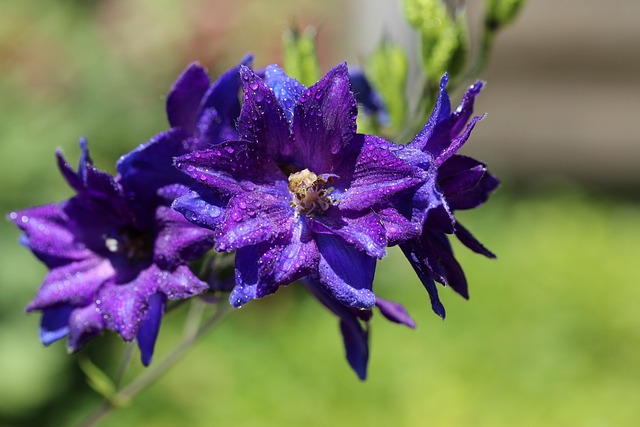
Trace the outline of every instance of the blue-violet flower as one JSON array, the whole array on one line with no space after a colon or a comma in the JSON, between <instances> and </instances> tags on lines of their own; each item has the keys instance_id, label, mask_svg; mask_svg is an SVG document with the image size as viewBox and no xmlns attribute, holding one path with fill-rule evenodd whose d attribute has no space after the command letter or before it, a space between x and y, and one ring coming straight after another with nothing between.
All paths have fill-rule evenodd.
<instances>
[{"instance_id":1,"label":"blue-violet flower","mask_svg":"<svg viewBox=\"0 0 640 427\"><path fill-rule=\"evenodd\" d=\"M190 271L187 262L199 257L212 246L212 233L208 230L193 226L169 207L141 197L130 198L125 195L136 193L106 173L100 171L93 166L85 140L80 140L81 154L78 169L75 173L58 151L57 155L59 169L70 186L76 191L76 195L64 202L36 207L10 213L9 218L24 232L21 242L51 269L27 311L42 311L40 340L47 345L68 335L67 347L70 352L78 351L86 342L106 329L115 330L126 342L137 338L144 366L150 363L161 320L167 301L191 297L207 290L208 286Z\"/></svg>"}]
</instances>

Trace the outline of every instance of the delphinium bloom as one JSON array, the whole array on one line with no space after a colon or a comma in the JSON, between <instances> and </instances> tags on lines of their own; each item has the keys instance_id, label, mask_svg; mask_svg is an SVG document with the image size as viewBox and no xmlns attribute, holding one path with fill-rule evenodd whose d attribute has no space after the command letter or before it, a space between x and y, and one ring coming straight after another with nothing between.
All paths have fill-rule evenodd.
<instances>
[{"instance_id":1,"label":"delphinium bloom","mask_svg":"<svg viewBox=\"0 0 640 427\"><path fill-rule=\"evenodd\" d=\"M302 278L315 296L340 317L349 361L362 379L366 372L366 331L359 322L367 319L377 299L371 289L377 259L385 255L388 229L404 230L405 239L419 235L419 227L407 227L403 216L394 212L393 201L423 184L427 178L426 171L393 155L390 143L378 137L356 133L357 106L350 85L347 69L344 64L333 69L316 84L307 89L276 66L267 66L264 80L246 67L241 67L244 101L238 122L239 140L225 142L212 149L191 153L176 159L176 166L195 180L195 191L176 199L173 206L191 222L216 231L216 249L223 252L236 251L236 284L230 296L231 305L238 307L253 299L272 294L281 286ZM381 311L393 320L414 326L407 314L403 319L383 300L378 300Z\"/></svg>"},{"instance_id":2,"label":"delphinium bloom","mask_svg":"<svg viewBox=\"0 0 640 427\"><path fill-rule=\"evenodd\" d=\"M194 226L169 207L142 197L128 197L136 194L134 190L93 166L85 141L81 140L81 155L77 172L73 171L58 151L57 155L60 172L77 194L65 202L36 207L10 213L9 217L23 232L22 241L50 270L27 311L42 311L40 340L47 345L68 335L67 347L70 352L78 351L86 342L106 329L115 330L126 342L137 338L143 364L148 365L151 361L154 346L164 309L168 300L187 298L205 292L209 287L193 274L186 263L197 258L212 246L212 232Z\"/></svg>"},{"instance_id":3,"label":"delphinium bloom","mask_svg":"<svg viewBox=\"0 0 640 427\"><path fill-rule=\"evenodd\" d=\"M431 197L423 228L420 237L400 243L401 248L420 278L429 293L433 309L439 316L445 318L445 310L439 299L434 280L450 287L464 298L468 298L467 282L463 270L455 258L447 235L454 234L467 248L491 258L495 258L494 254L485 248L453 215L456 210L471 209L483 204L497 187L499 183L498 179L488 172L485 164L467 156L455 154L466 143L475 125L484 116L476 116L471 119L475 99L482 89L483 83L478 81L467 90L459 107L452 114L449 97L446 90L448 79L446 73L441 80L439 93L433 113L421 132L407 145L406 152L422 151L432 156L436 172L436 197Z\"/></svg>"},{"instance_id":4,"label":"delphinium bloom","mask_svg":"<svg viewBox=\"0 0 640 427\"><path fill-rule=\"evenodd\" d=\"M238 139L235 123L240 113L241 104L238 96L241 84L238 65L225 72L212 83L205 68L195 62L186 68L174 83L167 96L166 109L170 129L160 133L119 159L117 169L122 178L127 181L127 190L135 192L136 197L153 198L157 203L159 195L156 193L165 186L189 183L188 178L174 167L172 158L200 149L207 148L229 139ZM253 57L248 55L241 61L241 65L250 65Z\"/></svg>"}]
</instances>

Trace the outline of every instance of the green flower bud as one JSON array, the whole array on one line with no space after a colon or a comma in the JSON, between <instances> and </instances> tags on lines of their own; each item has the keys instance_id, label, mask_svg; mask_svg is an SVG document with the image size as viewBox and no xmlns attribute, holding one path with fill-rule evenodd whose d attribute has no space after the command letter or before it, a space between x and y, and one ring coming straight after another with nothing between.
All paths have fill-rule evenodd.
<instances>
[{"instance_id":1,"label":"green flower bud","mask_svg":"<svg viewBox=\"0 0 640 427\"><path fill-rule=\"evenodd\" d=\"M489 31L494 31L498 28L510 23L515 19L519 11L524 4L524 0L485 0L486 8L486 19L485 21Z\"/></svg>"}]
</instances>

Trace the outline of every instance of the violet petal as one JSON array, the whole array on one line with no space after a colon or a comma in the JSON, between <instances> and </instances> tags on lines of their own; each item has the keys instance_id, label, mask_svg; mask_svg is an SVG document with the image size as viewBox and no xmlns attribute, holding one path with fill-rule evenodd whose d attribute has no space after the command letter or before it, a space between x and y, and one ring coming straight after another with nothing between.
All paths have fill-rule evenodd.
<instances>
[{"instance_id":1,"label":"violet petal","mask_svg":"<svg viewBox=\"0 0 640 427\"><path fill-rule=\"evenodd\" d=\"M316 239L320 253L319 270L319 281L325 291L335 299L346 306L365 309L371 308L375 303L375 295L371 290L376 263L376 259L356 249L339 237L325 234L317 234Z\"/></svg>"}]
</instances>

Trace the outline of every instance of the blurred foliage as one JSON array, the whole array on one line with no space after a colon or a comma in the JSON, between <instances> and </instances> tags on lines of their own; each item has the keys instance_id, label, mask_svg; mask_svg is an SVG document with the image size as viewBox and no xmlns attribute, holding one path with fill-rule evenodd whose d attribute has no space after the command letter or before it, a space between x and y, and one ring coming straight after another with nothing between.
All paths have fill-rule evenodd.
<instances>
[{"instance_id":1,"label":"blurred foliage","mask_svg":"<svg viewBox=\"0 0 640 427\"><path fill-rule=\"evenodd\" d=\"M370 79L373 86L376 87L384 101L390 119L389 132L394 135L399 133L406 118L407 112L407 98L405 92L408 70L408 60L406 54L402 48L383 42L370 57L366 67L367 75Z\"/></svg>"},{"instance_id":2,"label":"blurred foliage","mask_svg":"<svg viewBox=\"0 0 640 427\"><path fill-rule=\"evenodd\" d=\"M295 29L290 29L284 33L283 40L284 53L283 57L284 69L286 73L300 82L307 87L311 86L319 80L321 76L319 63L316 46L316 30L312 27L307 27L302 33Z\"/></svg>"},{"instance_id":3,"label":"blurred foliage","mask_svg":"<svg viewBox=\"0 0 640 427\"><path fill-rule=\"evenodd\" d=\"M525 2L524 0L485 0L487 10L486 13L486 19L490 27L504 26L514 21Z\"/></svg>"},{"instance_id":4,"label":"blurred foliage","mask_svg":"<svg viewBox=\"0 0 640 427\"><path fill-rule=\"evenodd\" d=\"M452 78L456 78L463 68L468 50L468 32L465 15L457 10L453 15L448 11L444 0L404 0L405 14L409 22L420 34L422 52L421 56L427 79L432 82L437 82L445 72L449 72Z\"/></svg>"},{"instance_id":5,"label":"blurred foliage","mask_svg":"<svg viewBox=\"0 0 640 427\"><path fill-rule=\"evenodd\" d=\"M129 407L116 411L103 426L259 426L394 425L483 426L598 425L635 426L640 412L632 397L640 393L640 335L638 242L640 238L640 206L637 202L586 194L581 189L550 186L531 193L503 188L486 207L467 215L460 213L461 221L499 256L497 261L486 260L457 245L455 249L470 281L471 301L465 301L446 289L441 292L449 316L443 323L431 312L426 294L402 255L394 250L380 264L375 286L380 295L406 304L419 325L415 331L387 322L377 314L373 321L370 379L359 383L345 362L336 319L294 284L276 295L236 311L170 372ZM3 212L63 199L71 194L56 170L53 152L59 145L73 162L78 156L77 137L87 135L96 165L111 172L117 157L166 127L162 98L173 80L188 62L199 57L215 74L238 60L252 43L235 41L213 31L209 23L197 37L183 32L190 22L181 2L161 0L149 8L149 1L15 1L4 2L0 22L0 206ZM45 275L45 268L16 243L19 233L6 221L0 221L0 426L71 426L97 407L101 397L89 388L77 363L85 355L112 378L125 345L110 333L92 342L77 356L66 356L63 341L44 349L37 340L38 315L24 315L24 309ZM179 340L186 312L180 308L166 318L159 337L157 361ZM264 52L277 51L280 41L278 28L270 39L249 34ZM217 17L218 8L196 19L197 24L232 20L233 11ZM142 371L135 357L127 379ZM253 1L258 14L268 8Z\"/></svg>"}]
</instances>

